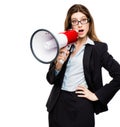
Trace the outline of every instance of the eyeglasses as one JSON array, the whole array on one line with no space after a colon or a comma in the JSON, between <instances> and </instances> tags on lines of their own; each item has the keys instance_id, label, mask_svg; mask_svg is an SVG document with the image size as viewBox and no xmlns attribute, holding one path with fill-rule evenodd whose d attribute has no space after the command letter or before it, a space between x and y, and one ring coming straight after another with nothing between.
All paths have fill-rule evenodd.
<instances>
[{"instance_id":1,"label":"eyeglasses","mask_svg":"<svg viewBox=\"0 0 120 127\"><path fill-rule=\"evenodd\" d=\"M76 19L73 19L71 22L72 25L74 26L79 24L80 23L83 25L87 24L90 20L91 19L85 18L83 19L80 20L80 21Z\"/></svg>"}]
</instances>

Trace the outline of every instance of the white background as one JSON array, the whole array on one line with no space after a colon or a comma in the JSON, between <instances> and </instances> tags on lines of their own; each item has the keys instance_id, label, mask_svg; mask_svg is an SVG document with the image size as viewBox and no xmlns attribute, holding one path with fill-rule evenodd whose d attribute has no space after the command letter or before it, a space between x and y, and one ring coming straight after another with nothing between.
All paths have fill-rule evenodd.
<instances>
[{"instance_id":1,"label":"white background","mask_svg":"<svg viewBox=\"0 0 120 127\"><path fill-rule=\"evenodd\" d=\"M96 30L98 37L109 45L109 51L119 63L120 61L120 56L119 58L120 50L120 17L119 13L120 11L119 0L84 0L1 0L0 3L0 127L48 127L48 116L45 105L51 89L51 87L46 80L46 75L48 68L49 64L43 64L37 61L33 56L30 49L30 38L33 32L38 29L43 28L47 29L54 33L58 33L64 31L64 20L66 16L67 11L73 4L78 3L84 4L90 11L93 17L94 17ZM96 127L107 127L105 126L114 127L120 127L119 119L120 117L120 93L119 91L109 104L109 111L96 116ZM103 71L104 83L109 82L111 79L106 71Z\"/></svg>"}]
</instances>

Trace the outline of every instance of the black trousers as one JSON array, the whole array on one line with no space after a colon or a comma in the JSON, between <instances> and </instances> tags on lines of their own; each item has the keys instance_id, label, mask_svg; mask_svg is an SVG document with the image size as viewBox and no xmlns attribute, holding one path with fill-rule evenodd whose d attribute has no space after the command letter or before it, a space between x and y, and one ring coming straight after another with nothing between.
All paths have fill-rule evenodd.
<instances>
[{"instance_id":1,"label":"black trousers","mask_svg":"<svg viewBox=\"0 0 120 127\"><path fill-rule=\"evenodd\" d=\"M74 93L76 92L69 92L61 90L61 93L59 98L54 108L50 113L49 111L49 127L94 127L95 122L94 121L94 114L92 102L84 98L76 97L78 96Z\"/></svg>"}]
</instances>

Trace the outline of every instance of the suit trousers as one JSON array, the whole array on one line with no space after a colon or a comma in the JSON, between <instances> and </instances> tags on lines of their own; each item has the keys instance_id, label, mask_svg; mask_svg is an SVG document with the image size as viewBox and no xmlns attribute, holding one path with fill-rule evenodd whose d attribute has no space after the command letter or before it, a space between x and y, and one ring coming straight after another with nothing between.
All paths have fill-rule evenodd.
<instances>
[{"instance_id":1,"label":"suit trousers","mask_svg":"<svg viewBox=\"0 0 120 127\"><path fill-rule=\"evenodd\" d=\"M94 113L93 106L92 102L85 98L81 98L76 96L75 92L70 92L62 90L61 91L61 92L58 100L56 104L51 112L49 112L49 127L93 127L95 126Z\"/></svg>"}]
</instances>

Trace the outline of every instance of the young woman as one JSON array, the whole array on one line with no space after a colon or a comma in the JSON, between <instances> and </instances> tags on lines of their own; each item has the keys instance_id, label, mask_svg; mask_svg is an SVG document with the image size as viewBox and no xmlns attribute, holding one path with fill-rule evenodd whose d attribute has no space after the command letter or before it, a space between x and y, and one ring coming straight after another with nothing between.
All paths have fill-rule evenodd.
<instances>
[{"instance_id":1,"label":"young woman","mask_svg":"<svg viewBox=\"0 0 120 127\"><path fill-rule=\"evenodd\" d=\"M95 125L94 117L94 113L98 114L108 110L107 105L108 103L120 88L120 66L118 62L108 53L107 48L107 44L101 42L96 35L94 27L94 22L92 17L88 9L84 6L79 4L74 4L68 11L65 21L65 30L73 29L78 31L78 40L72 45L75 49L71 52L67 50L67 47L61 48L58 56L55 61L50 64L49 70L47 74L47 79L50 84L53 84L53 87L47 103L47 109L49 113L49 127L94 127ZM104 67L109 73L112 79L108 84L103 85L102 76L102 67ZM59 62L62 60L64 63Z\"/></svg>"}]
</instances>

